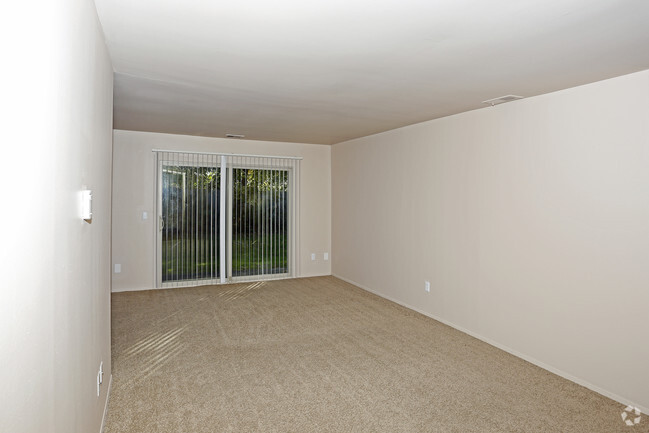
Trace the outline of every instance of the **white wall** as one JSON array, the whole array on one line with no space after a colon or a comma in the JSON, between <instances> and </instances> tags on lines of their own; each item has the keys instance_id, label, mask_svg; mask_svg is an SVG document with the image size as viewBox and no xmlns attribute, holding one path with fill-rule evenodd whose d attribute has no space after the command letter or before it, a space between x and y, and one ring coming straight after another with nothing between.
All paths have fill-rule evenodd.
<instances>
[{"instance_id":1,"label":"white wall","mask_svg":"<svg viewBox=\"0 0 649 433\"><path fill-rule=\"evenodd\" d=\"M155 220L153 216L155 200L154 179L154 157L152 149L234 153L303 157L301 164L300 229L300 242L301 276L330 275L332 262L323 260L323 252L331 252L331 146L291 143L227 139L116 130L114 134L113 219L113 262L123 265L121 273L112 275L112 291L153 289L155 285L153 277L154 267L154 252ZM142 221L142 214L145 210L152 217ZM317 261L311 261L310 253L317 253Z\"/></svg>"},{"instance_id":2,"label":"white wall","mask_svg":"<svg viewBox=\"0 0 649 433\"><path fill-rule=\"evenodd\" d=\"M0 130L3 152L1 173L2 209L0 213L0 272L2 276L0 294L0 431L13 433L74 432L81 433L100 432L110 373L110 202L112 103L112 68L92 0L49 0L30 2L11 2L3 6L1 33L3 60L3 126ZM84 186L94 191L94 218L91 225L80 219L77 194ZM96 373L102 359L107 378L100 397L96 395Z\"/></svg>"},{"instance_id":3,"label":"white wall","mask_svg":"<svg viewBox=\"0 0 649 433\"><path fill-rule=\"evenodd\" d=\"M649 238L649 70L610 80L427 122L332 146L333 274L446 322L622 401L649 408ZM425 279L432 283L431 293L424 292Z\"/></svg>"}]
</instances>

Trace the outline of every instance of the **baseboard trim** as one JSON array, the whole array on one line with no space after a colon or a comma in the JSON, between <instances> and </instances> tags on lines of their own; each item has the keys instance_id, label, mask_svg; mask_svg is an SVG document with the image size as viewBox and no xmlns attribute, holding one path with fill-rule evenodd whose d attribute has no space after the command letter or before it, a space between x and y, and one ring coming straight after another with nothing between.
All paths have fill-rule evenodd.
<instances>
[{"instance_id":1,"label":"baseboard trim","mask_svg":"<svg viewBox=\"0 0 649 433\"><path fill-rule=\"evenodd\" d=\"M612 392L608 391L589 382L572 375L527 355L467 329L457 325L442 318L424 311L392 297L388 296L354 281L336 274L332 274L332 276L378 296L424 315L493 346L531 363L552 373L589 389L626 406L629 405L636 407L645 414L649 414L649 407L642 406Z\"/></svg>"},{"instance_id":2,"label":"baseboard trim","mask_svg":"<svg viewBox=\"0 0 649 433\"><path fill-rule=\"evenodd\" d=\"M112 293L133 292L138 291L159 290L156 288L155 288L151 287L152 288L128 288L112 289L111 292Z\"/></svg>"},{"instance_id":3,"label":"baseboard trim","mask_svg":"<svg viewBox=\"0 0 649 433\"><path fill-rule=\"evenodd\" d=\"M104 433L105 424L109 403L112 386L112 373L109 378L109 382L107 392L106 400L102 418L101 428L100 429L100 433Z\"/></svg>"},{"instance_id":4,"label":"baseboard trim","mask_svg":"<svg viewBox=\"0 0 649 433\"><path fill-rule=\"evenodd\" d=\"M203 285L198 284L196 285L190 285L178 287L152 287L130 288L125 288L111 289L111 293L134 292L138 291L161 290L166 290L178 288L184 288L199 287ZM288 279L315 278L313 277L331 276L331 273L327 273L323 274L314 274L302 275L294 277L270 278L262 280L236 281L225 283L226 284L237 284L250 283L262 281L274 281ZM220 283L215 285L222 285ZM211 285L209 284L203 284L206 285Z\"/></svg>"}]
</instances>

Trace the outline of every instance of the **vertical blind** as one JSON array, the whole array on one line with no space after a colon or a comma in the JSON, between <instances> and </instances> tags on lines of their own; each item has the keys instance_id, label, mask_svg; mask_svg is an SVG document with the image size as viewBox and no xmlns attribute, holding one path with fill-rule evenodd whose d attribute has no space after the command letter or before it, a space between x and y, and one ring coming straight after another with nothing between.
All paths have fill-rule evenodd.
<instances>
[{"instance_id":1,"label":"vertical blind","mask_svg":"<svg viewBox=\"0 0 649 433\"><path fill-rule=\"evenodd\" d=\"M198 153L155 150L157 173L157 204L158 224L156 274L158 286L171 287L291 277L296 275L299 259L297 236L299 232L299 190L300 158Z\"/></svg>"}]
</instances>

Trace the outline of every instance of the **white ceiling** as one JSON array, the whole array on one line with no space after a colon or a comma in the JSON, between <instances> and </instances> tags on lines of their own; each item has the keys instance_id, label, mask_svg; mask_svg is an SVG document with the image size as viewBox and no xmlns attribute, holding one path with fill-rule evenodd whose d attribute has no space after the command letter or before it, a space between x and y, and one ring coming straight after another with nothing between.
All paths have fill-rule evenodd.
<instances>
[{"instance_id":1,"label":"white ceiling","mask_svg":"<svg viewBox=\"0 0 649 433\"><path fill-rule=\"evenodd\" d=\"M121 129L223 137L226 133L243 134L249 139L330 144L485 106L480 101L509 94L532 96L642 70L649 69L649 0L251 0L221 1L197 0L95 0L115 69L115 128Z\"/></svg>"}]
</instances>

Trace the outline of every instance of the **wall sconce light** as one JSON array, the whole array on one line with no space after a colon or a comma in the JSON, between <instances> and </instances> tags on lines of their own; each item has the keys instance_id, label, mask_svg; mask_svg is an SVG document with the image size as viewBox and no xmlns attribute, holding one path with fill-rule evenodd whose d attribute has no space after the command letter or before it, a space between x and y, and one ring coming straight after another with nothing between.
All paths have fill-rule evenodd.
<instances>
[{"instance_id":1,"label":"wall sconce light","mask_svg":"<svg viewBox=\"0 0 649 433\"><path fill-rule=\"evenodd\" d=\"M92 223L92 190L82 190L81 193L81 213L82 219L88 223Z\"/></svg>"}]
</instances>

